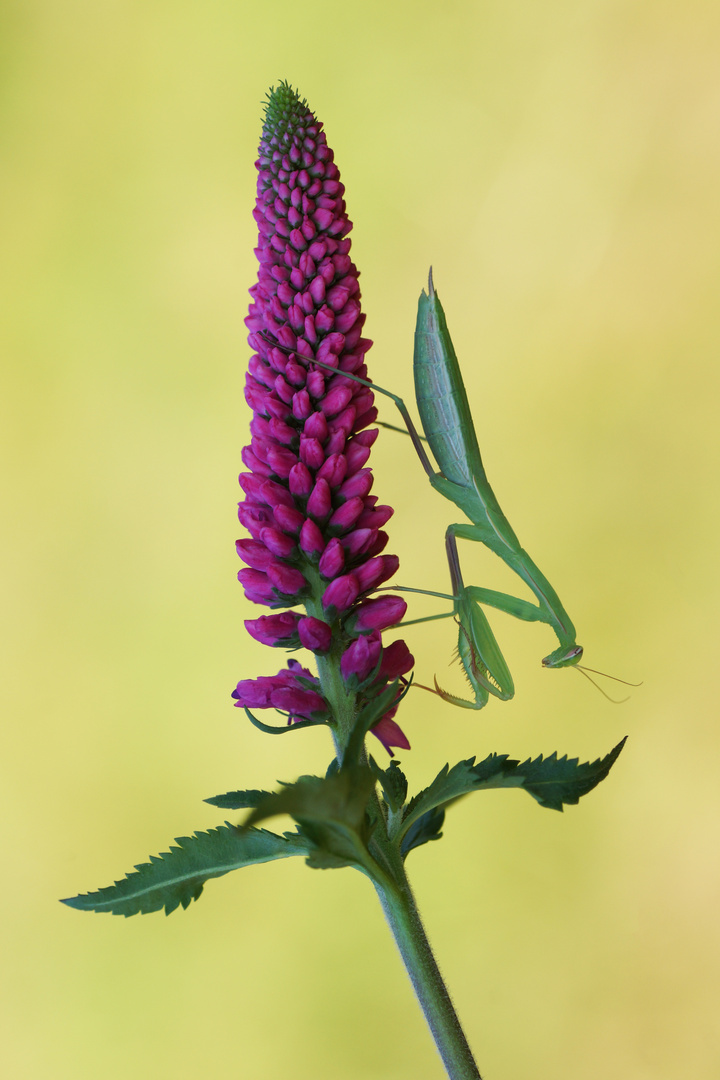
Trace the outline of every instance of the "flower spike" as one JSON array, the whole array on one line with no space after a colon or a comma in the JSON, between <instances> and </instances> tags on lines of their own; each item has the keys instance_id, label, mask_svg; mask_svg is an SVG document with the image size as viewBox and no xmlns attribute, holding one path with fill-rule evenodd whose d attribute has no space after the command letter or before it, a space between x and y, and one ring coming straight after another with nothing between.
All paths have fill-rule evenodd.
<instances>
[{"instance_id":1,"label":"flower spike","mask_svg":"<svg viewBox=\"0 0 720 1080\"><path fill-rule=\"evenodd\" d=\"M237 553L247 566L237 574L248 599L278 612L245 622L254 639L275 647L311 649L318 661L318 679L302 668L302 686L294 662L276 676L240 681L233 695L239 707L276 707L283 696L292 722L318 717L321 707L336 731L343 716L348 733L354 716L400 674L395 656L402 656L403 676L412 669L412 657L402 641L383 650L380 632L398 625L406 609L400 597L371 598L374 590L397 572L398 558L381 553L388 539L381 529L393 512L370 494L373 478L367 463L378 430L369 427L377 417L372 390L346 375L367 379L365 356L373 343L362 335L365 318L360 305L359 274L350 256L351 223L346 212L344 189L322 126L297 92L284 82L269 91L257 163L258 281L250 290L252 300L246 321L252 353L246 378L245 398L253 411L250 442L241 455L247 471L239 478L245 496L237 515L252 538L237 541ZM374 726L374 732L391 754L391 746L409 747L408 740L392 718L396 705ZM371 639L366 647L357 643L364 634ZM281 609L304 607L306 614Z\"/></svg>"}]
</instances>

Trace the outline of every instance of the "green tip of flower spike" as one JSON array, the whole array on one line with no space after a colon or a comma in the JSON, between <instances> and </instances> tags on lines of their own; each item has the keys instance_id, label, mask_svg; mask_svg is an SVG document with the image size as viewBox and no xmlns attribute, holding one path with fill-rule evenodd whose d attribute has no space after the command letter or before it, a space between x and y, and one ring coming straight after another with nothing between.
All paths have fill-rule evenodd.
<instances>
[{"instance_id":1,"label":"green tip of flower spike","mask_svg":"<svg viewBox=\"0 0 720 1080\"><path fill-rule=\"evenodd\" d=\"M299 92L293 89L287 81L281 81L277 87L270 87L265 104L265 130L274 129L281 125L286 126L290 120L306 116L309 108L306 100L300 96Z\"/></svg>"}]
</instances>

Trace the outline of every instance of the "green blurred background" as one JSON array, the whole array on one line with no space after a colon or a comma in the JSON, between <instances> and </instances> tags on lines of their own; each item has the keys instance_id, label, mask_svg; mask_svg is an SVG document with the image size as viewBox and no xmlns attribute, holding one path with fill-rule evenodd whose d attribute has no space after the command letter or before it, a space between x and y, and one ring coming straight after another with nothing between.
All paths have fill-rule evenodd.
<instances>
[{"instance_id":1,"label":"green blurred background","mask_svg":"<svg viewBox=\"0 0 720 1080\"><path fill-rule=\"evenodd\" d=\"M603 0L292 3L23 1L0 8L3 520L3 877L2 1073L13 1080L213 1076L433 1080L443 1074L369 884L353 872L311 872L298 860L253 868L212 883L190 911L125 920L68 911L56 899L107 884L178 836L222 820L203 797L324 769L331 749L323 730L276 741L251 728L229 702L236 679L275 671L284 657L247 640L241 620L258 614L235 581L236 479L249 418L243 399L247 290L254 280L254 163L266 88L284 78L297 86L324 123L345 183L370 338L373 379L410 397L414 307L432 261L475 411L485 463L508 517L572 614L590 665L644 684L624 706L610 705L577 674L540 670L553 635L496 614L492 620L516 678L517 698L471 715L414 692L401 716L414 748L401 759L416 790L446 761L496 751L520 757L556 750L592 759L631 736L611 777L579 806L555 815L514 791L479 795L452 810L443 842L421 849L408 864L430 934L484 1075L494 1080L719 1077L718 691L718 363L720 259L720 9L715 1ZM386 432L374 453L377 495L396 506L389 549L401 555L400 583L448 587L441 535L454 514L430 490L407 442ZM420 678L460 686L449 623L407 629ZM466 580L502 589L510 579L494 556L465 548Z\"/></svg>"}]
</instances>

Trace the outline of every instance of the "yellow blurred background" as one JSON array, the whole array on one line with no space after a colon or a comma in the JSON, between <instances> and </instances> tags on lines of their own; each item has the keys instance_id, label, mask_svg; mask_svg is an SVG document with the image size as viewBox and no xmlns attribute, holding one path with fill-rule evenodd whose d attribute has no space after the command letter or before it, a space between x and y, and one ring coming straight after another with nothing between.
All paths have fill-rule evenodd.
<instances>
[{"instance_id":1,"label":"yellow blurred background","mask_svg":"<svg viewBox=\"0 0 720 1080\"><path fill-rule=\"evenodd\" d=\"M597 0L316 3L15 1L0 10L3 529L2 822L2 1074L13 1080L212 1076L432 1080L444 1075L370 886L358 873L309 871L299 859L251 868L211 883L187 912L122 919L68 911L56 899L108 884L178 836L222 822L203 797L325 769L332 749L324 730L275 740L250 727L228 698L237 679L275 672L285 658L248 640L241 620L258 614L235 581L236 481L249 418L243 399L247 290L255 278L254 163L267 87L287 78L323 120L346 186L375 381L412 398L411 345L417 298L431 263L465 375L488 473L510 521L571 612L590 665L645 685L614 707L574 673L541 671L539 659L555 645L549 630L490 616L517 682L516 699L468 714L414 691L399 717L414 747L400 758L416 791L447 761L498 751L520 757L556 751L591 760L631 736L610 778L578 806L556 815L517 792L476 794L449 813L444 840L414 853L408 864L429 933L484 1076L498 1080L660 1080L720 1077L718 786L718 389L720 250L720 8L713 1ZM400 583L447 589L442 533L455 514L430 490L406 440L384 432L374 453L375 493L396 507L388 550L401 555ZM420 679L460 686L449 622L406 630ZM465 580L501 589L511 582L496 558L465 545Z\"/></svg>"}]
</instances>

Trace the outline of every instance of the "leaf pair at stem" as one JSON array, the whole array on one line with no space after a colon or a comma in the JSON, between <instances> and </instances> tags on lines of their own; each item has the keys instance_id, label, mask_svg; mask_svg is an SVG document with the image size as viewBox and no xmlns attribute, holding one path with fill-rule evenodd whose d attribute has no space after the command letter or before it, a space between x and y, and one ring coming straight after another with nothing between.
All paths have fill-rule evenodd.
<instances>
[{"instance_id":1,"label":"leaf pair at stem","mask_svg":"<svg viewBox=\"0 0 720 1080\"><path fill-rule=\"evenodd\" d=\"M393 865L406 858L410 850L441 837L446 809L471 792L496 788L519 788L531 795L541 806L562 811L564 805L575 804L606 777L624 746L624 738L607 756L588 764L554 754L520 762L505 755L491 754L478 763L473 757L441 770L430 785L406 802L407 780L395 761L384 771L370 758L368 764L352 762L339 767L334 760L326 777L306 776L274 793L256 790L230 792L205 800L211 804L229 810L252 809L242 826L229 825L177 839L177 846L141 865L116 884L62 901L74 908L127 916L165 909L166 914L199 898L206 881L252 864L301 854L312 868L354 867L381 884L393 875ZM261 822L287 813L296 823L295 831L278 834L255 827Z\"/></svg>"}]
</instances>

